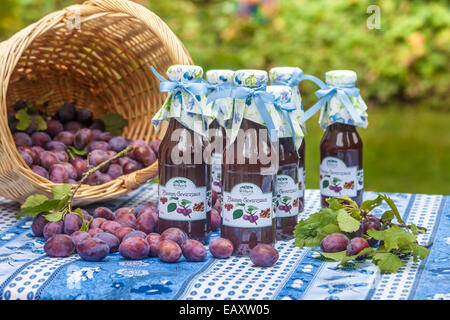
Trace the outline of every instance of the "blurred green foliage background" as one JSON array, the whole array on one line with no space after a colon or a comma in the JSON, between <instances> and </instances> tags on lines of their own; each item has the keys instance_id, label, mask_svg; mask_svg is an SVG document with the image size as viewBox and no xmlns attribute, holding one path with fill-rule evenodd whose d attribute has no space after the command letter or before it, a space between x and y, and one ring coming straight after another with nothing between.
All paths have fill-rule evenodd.
<instances>
[{"instance_id":1,"label":"blurred green foliage background","mask_svg":"<svg viewBox=\"0 0 450 320\"><path fill-rule=\"evenodd\" d=\"M365 146L364 161L367 189L381 191L436 193L450 194L450 5L448 1L388 0L215 0L136 0L153 11L165 21L185 45L196 63L207 69L214 68L238 69L243 68L269 69L274 66L299 66L307 73L322 77L325 72L332 69L352 69L358 73L358 86L369 106L369 128L361 131ZM50 12L80 1L62 0L1 0L0 5L0 41ZM319 144L322 134L315 116L308 124L307 151L307 188L318 187ZM369 5L379 5L381 16L381 29L368 29L366 22L371 14L366 12ZM306 83L301 86L306 108L315 102L314 85Z\"/></svg>"}]
</instances>

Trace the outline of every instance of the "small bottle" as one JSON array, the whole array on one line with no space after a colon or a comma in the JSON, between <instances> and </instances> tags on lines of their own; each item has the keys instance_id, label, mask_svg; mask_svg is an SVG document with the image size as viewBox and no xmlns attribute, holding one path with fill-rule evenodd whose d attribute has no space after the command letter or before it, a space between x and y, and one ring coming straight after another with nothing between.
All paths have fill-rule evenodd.
<instances>
[{"instance_id":1,"label":"small bottle","mask_svg":"<svg viewBox=\"0 0 450 320\"><path fill-rule=\"evenodd\" d=\"M360 205L362 201L364 176L363 167L363 144L356 127L367 127L367 107L359 94L359 90L355 87L357 76L355 72L346 70L327 71L325 78L328 89L340 90L341 95L328 95L325 107L321 108L320 123L325 132L320 145L321 160L320 169L320 179L321 203L322 207L328 207L327 198L334 197L348 196ZM348 97L342 100L342 95Z\"/></svg>"},{"instance_id":2,"label":"small bottle","mask_svg":"<svg viewBox=\"0 0 450 320\"><path fill-rule=\"evenodd\" d=\"M251 249L260 243L274 245L276 240L275 233L275 223L273 207L273 200L278 162L277 153L271 142L275 140L273 127L279 128L280 120L277 113L272 104L265 104L262 97L266 94L266 86L268 79L267 72L259 70L240 70L235 72L235 101L231 129L227 131L227 144L223 157L223 191L221 236L232 241L234 248L234 255L248 255ZM267 129L272 129L269 133L272 141L264 138L261 132L267 133ZM268 158L270 159L273 154L276 161L264 161Z\"/></svg>"},{"instance_id":3,"label":"small bottle","mask_svg":"<svg viewBox=\"0 0 450 320\"><path fill-rule=\"evenodd\" d=\"M279 140L279 167L277 175L276 192L276 196L274 202L276 217L276 236L277 240L283 240L292 239L294 235L294 229L297 224L298 216L300 212L299 203L299 181L303 181L303 176L299 176L300 153L304 134L300 122L303 113L297 107L292 101L292 91L290 87L286 86L268 86L267 91L273 94L275 99L274 105L280 116L282 123L278 134Z\"/></svg>"},{"instance_id":4,"label":"small bottle","mask_svg":"<svg viewBox=\"0 0 450 320\"><path fill-rule=\"evenodd\" d=\"M206 133L205 117L211 116L206 107L206 83L204 90L188 87L191 83L202 84L203 71L201 67L197 66L176 65L170 67L167 72L170 82L158 75L160 80L174 85L174 90L170 92L168 97L163 106L154 117L152 121L158 131L162 121L167 119L169 122L167 130L161 143L158 155L159 165L159 216L158 233L175 226L185 231L190 238L207 243L210 229L208 225L207 206L207 167L203 159L203 152L206 145L205 139ZM186 86L187 90L182 86Z\"/></svg>"},{"instance_id":5,"label":"small bottle","mask_svg":"<svg viewBox=\"0 0 450 320\"><path fill-rule=\"evenodd\" d=\"M221 210L222 186L222 162L223 152L226 140L225 130L228 126L233 110L233 100L230 96L225 98L216 99L208 103L208 107L214 115L215 117L211 124L209 126L209 131L210 135L209 140L214 149L212 151L210 164L208 166L210 180L208 193L211 199L209 209L210 212L212 206ZM212 91L210 95L221 92L225 90L230 90L233 86L234 71L230 70L209 70L206 74L206 80L211 85Z\"/></svg>"},{"instance_id":6,"label":"small bottle","mask_svg":"<svg viewBox=\"0 0 450 320\"><path fill-rule=\"evenodd\" d=\"M306 80L312 81L321 87L325 84L319 79L310 75L305 75L301 69L297 67L275 67L270 70L269 74L271 85L276 85L289 86L292 91L292 101L297 107L303 116L303 108L302 99L299 87L299 82ZM305 197L305 178L306 174L305 167L305 140L304 138L298 152L299 156L298 169L298 178L299 176L298 185L299 192L298 201L299 211L300 213L304 211ZM302 125L303 132L306 134L306 128Z\"/></svg>"}]
</instances>

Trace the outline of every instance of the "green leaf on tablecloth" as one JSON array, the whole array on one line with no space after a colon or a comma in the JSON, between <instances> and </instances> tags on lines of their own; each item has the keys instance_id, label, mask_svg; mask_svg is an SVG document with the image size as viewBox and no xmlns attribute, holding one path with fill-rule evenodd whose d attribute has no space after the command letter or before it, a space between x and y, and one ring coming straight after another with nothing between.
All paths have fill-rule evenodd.
<instances>
[{"instance_id":1,"label":"green leaf on tablecloth","mask_svg":"<svg viewBox=\"0 0 450 320\"><path fill-rule=\"evenodd\" d=\"M388 204L396 218L399 223L404 223L403 219L402 219L400 214L393 200L387 196L386 195L378 194L379 198L380 197Z\"/></svg>"},{"instance_id":2,"label":"green leaf on tablecloth","mask_svg":"<svg viewBox=\"0 0 450 320\"><path fill-rule=\"evenodd\" d=\"M300 221L296 226L294 231L295 241L296 246L300 247L309 246L318 246L323 238L329 234L340 231L337 220L337 211L333 210L329 208L326 208L317 213L311 214L308 219Z\"/></svg>"},{"instance_id":3,"label":"green leaf on tablecloth","mask_svg":"<svg viewBox=\"0 0 450 320\"><path fill-rule=\"evenodd\" d=\"M388 252L378 252L374 254L372 259L373 263L377 265L382 273L394 273L396 272L404 265L400 258L396 255L392 253Z\"/></svg>"},{"instance_id":4,"label":"green leaf on tablecloth","mask_svg":"<svg viewBox=\"0 0 450 320\"><path fill-rule=\"evenodd\" d=\"M353 232L357 231L360 227L361 225L360 221L357 220L352 217L343 209L342 209L338 211L337 215L337 219L338 225L341 230L345 232Z\"/></svg>"},{"instance_id":5,"label":"green leaf on tablecloth","mask_svg":"<svg viewBox=\"0 0 450 320\"><path fill-rule=\"evenodd\" d=\"M60 200L48 200L37 206L22 208L18 215L15 216L17 219L21 217L26 216L34 218L35 217L39 214L42 213L46 213L52 211L56 208L58 208L60 204Z\"/></svg>"},{"instance_id":6,"label":"green leaf on tablecloth","mask_svg":"<svg viewBox=\"0 0 450 320\"><path fill-rule=\"evenodd\" d=\"M361 203L360 209L364 211L368 211L369 212L376 208L376 207L380 206L383 200L379 195L376 199L372 200L367 200Z\"/></svg>"}]
</instances>

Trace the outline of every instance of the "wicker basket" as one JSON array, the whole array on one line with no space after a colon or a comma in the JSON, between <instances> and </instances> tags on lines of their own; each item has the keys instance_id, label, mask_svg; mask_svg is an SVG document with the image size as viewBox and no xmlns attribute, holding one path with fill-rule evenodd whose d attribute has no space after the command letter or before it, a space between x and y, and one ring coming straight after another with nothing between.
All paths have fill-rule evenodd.
<instances>
[{"instance_id":1,"label":"wicker basket","mask_svg":"<svg viewBox=\"0 0 450 320\"><path fill-rule=\"evenodd\" d=\"M76 101L78 106L87 107L98 117L107 112L116 112L128 120L128 126L124 129L123 136L133 139L143 139L149 142L156 135L150 119L163 102L165 95L159 92L158 83L150 69L151 64L160 72L165 72L171 64L192 64L192 60L180 41L160 18L142 6L131 1L121 0L93 0L80 5L75 5L51 14L22 30L0 45L0 195L7 198L23 203L28 196L37 192L49 195L53 183L33 172L25 163L17 151L7 121L7 110L18 100L36 101L50 92L50 109L53 113L63 102ZM120 196L136 188L157 176L158 167L156 163L147 168L119 178L109 183L98 186L83 185L78 191L75 201L76 205L83 205Z\"/></svg>"}]
</instances>

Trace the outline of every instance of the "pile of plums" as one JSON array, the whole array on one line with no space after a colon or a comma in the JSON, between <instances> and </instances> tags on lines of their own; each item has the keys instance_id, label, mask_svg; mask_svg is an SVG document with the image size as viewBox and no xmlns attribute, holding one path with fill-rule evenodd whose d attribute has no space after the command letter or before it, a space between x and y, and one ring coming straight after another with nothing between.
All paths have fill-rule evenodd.
<instances>
[{"instance_id":1,"label":"pile of plums","mask_svg":"<svg viewBox=\"0 0 450 320\"><path fill-rule=\"evenodd\" d=\"M347 256L353 256L359 254L363 250L367 248L375 246L378 242L378 241L372 238L368 237L367 232L369 229L380 230L381 228L381 220L375 217L371 216L364 219L361 224L360 228L355 232L349 234L350 240L347 236L342 233L333 233L326 236L321 242L320 246L323 251L329 253L339 252L343 251L347 251ZM362 255L356 259L361 260L365 258L365 255ZM363 236L367 237L366 240Z\"/></svg>"},{"instance_id":2,"label":"pile of plums","mask_svg":"<svg viewBox=\"0 0 450 320\"><path fill-rule=\"evenodd\" d=\"M83 221L77 213L70 213L65 216L63 221L53 222L48 222L43 214L37 216L32 222L32 232L36 236L45 238L44 250L50 257L67 257L77 252L81 258L87 261L101 261L109 254L119 251L126 260L140 260L152 257L158 257L162 262L173 263L177 261L183 256L189 261L196 262L203 261L207 255L207 248L200 242L189 238L185 232L177 228L170 228L159 234L157 233L158 213L157 205L153 202L149 201L141 204L135 208L123 207L118 209L114 212L106 207L99 207L94 210L92 215L85 210L81 210L85 223L89 223L89 231L80 231ZM278 259L278 253L272 246L261 244L254 247L250 254L251 260L258 266L272 266ZM224 238L215 238L209 242L209 249L214 258L225 259L230 257L234 249L231 241Z\"/></svg>"},{"instance_id":3,"label":"pile of plums","mask_svg":"<svg viewBox=\"0 0 450 320\"><path fill-rule=\"evenodd\" d=\"M160 143L159 139L153 141L149 144L142 140L132 140L119 136L115 136L109 132L105 131L105 123L100 119L94 119L91 110L84 108L77 109L74 103L66 103L62 105L52 119L46 120L47 129L43 131L37 131L37 124L33 120L25 131L17 130L18 121L16 117L17 112L28 107L27 102L19 101L14 106L14 110L8 111L8 121L18 151L27 165L37 174L55 183L62 183L77 184L86 171L111 158L130 145L135 148L125 156L118 159L88 177L85 183L89 185L100 185L111 181L121 176L151 165L156 161ZM41 115L41 111L35 111L37 115Z\"/></svg>"},{"instance_id":4,"label":"pile of plums","mask_svg":"<svg viewBox=\"0 0 450 320\"><path fill-rule=\"evenodd\" d=\"M105 207L99 207L94 210L93 215L82 209L84 220L89 223L89 231L80 231L83 221L76 213L70 213L65 216L63 221L53 222L48 222L42 214L35 218L32 225L32 232L37 236L43 236L46 240L44 247L45 252L52 257L68 257L76 251L82 259L89 261L101 261L110 253L118 251L125 259L138 260L157 256L161 261L171 263L178 261L182 255L189 261L203 261L207 253L205 246L200 242L189 238L183 230L176 228L169 228L160 234L156 233L156 227L158 220L158 210L156 204L150 201L143 203L134 209L126 207L120 208L114 212ZM209 244L211 253L217 258L227 258L233 253L233 246L230 240L220 238L216 238Z\"/></svg>"}]
</instances>

